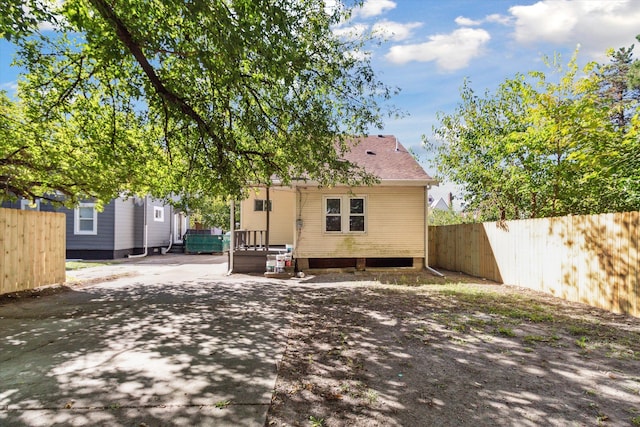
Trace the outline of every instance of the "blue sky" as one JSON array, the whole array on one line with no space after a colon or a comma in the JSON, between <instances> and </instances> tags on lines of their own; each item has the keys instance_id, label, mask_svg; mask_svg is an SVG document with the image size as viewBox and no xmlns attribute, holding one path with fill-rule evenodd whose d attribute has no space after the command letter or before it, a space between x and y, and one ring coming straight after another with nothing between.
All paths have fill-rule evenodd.
<instances>
[{"instance_id":1,"label":"blue sky","mask_svg":"<svg viewBox=\"0 0 640 427\"><path fill-rule=\"evenodd\" d=\"M634 37L640 33L640 1L636 0L426 0L366 0L362 8L355 12L351 20L335 30L346 34L350 31L373 30L386 35L387 41L370 52L372 63L380 79L387 84L400 87L401 93L393 99L392 103L406 112L407 116L397 120L387 120L385 128L380 133L396 135L405 146L413 148L426 159L429 154L421 148L421 135L430 136L434 125L438 124L436 117L437 112L452 113L459 99L459 89L467 77L477 93L495 89L501 82L519 72L548 71L542 60L543 55L561 54L565 64L580 45L579 61L584 64L589 61L607 62L606 51L611 48L627 47L636 42L636 58L640 56L640 45ZM431 190L435 198L445 195L454 188L445 184ZM425 170L432 173L428 164L424 162Z\"/></svg>"},{"instance_id":2,"label":"blue sky","mask_svg":"<svg viewBox=\"0 0 640 427\"><path fill-rule=\"evenodd\" d=\"M371 60L379 78L388 85L400 87L401 91L391 102L407 114L404 118L387 120L383 130L372 129L372 133L394 134L405 147L411 147L427 159L428 155L421 147L421 135L430 135L438 112L452 113L459 99L459 89L466 77L478 93L495 89L499 83L519 72L547 69L540 58L560 53L567 61L579 44L581 63L591 61L606 62L606 49L628 46L636 42L635 36L640 33L640 0L365 0L363 6L355 11L351 19L334 30L343 34L355 31L373 31L385 37L386 41L371 50ZM17 71L9 67L13 50L7 42L0 40L0 88L12 92L16 86ZM445 196L453 187L444 185L431 191L436 197ZM434 172L424 163L427 172ZM640 55L640 46L635 54Z\"/></svg>"}]
</instances>

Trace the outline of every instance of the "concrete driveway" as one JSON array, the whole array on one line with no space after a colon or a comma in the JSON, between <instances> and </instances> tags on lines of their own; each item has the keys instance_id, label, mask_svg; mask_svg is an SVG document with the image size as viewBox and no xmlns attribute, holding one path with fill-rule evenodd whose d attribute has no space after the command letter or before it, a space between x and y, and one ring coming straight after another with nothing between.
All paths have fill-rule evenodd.
<instances>
[{"instance_id":1,"label":"concrete driveway","mask_svg":"<svg viewBox=\"0 0 640 427\"><path fill-rule=\"evenodd\" d=\"M226 277L226 257L202 255L196 256L165 255L71 272L71 280L82 283L68 291L46 296L0 303L0 425L40 426L61 425L193 426L198 425L263 426L276 379L276 367L285 348L288 315L286 309L287 282L242 275Z\"/></svg>"}]
</instances>

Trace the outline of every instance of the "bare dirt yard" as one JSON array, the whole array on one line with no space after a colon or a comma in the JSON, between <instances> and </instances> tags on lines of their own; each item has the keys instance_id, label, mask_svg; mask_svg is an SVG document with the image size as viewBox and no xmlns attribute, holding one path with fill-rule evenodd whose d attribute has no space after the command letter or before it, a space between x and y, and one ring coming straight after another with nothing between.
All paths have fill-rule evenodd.
<instances>
[{"instance_id":1,"label":"bare dirt yard","mask_svg":"<svg viewBox=\"0 0 640 427\"><path fill-rule=\"evenodd\" d=\"M286 297L292 316L285 353L278 367L278 379L266 422L269 426L640 426L640 319L610 313L583 305L571 303L526 289L496 284L450 273L445 280L427 274L349 275L325 275L301 280L301 286L291 286Z\"/></svg>"}]
</instances>

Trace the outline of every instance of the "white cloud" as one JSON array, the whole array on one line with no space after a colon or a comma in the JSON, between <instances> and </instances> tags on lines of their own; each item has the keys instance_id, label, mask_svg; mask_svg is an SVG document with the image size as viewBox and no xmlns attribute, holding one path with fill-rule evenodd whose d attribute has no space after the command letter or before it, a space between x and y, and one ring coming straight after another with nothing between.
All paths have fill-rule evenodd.
<instances>
[{"instance_id":1,"label":"white cloud","mask_svg":"<svg viewBox=\"0 0 640 427\"><path fill-rule=\"evenodd\" d=\"M375 34L387 39L397 41L405 40L411 36L412 30L421 27L423 23L417 22L406 23L406 24L384 20L374 24L372 29Z\"/></svg>"},{"instance_id":2,"label":"white cloud","mask_svg":"<svg viewBox=\"0 0 640 427\"><path fill-rule=\"evenodd\" d=\"M486 16L484 20L486 22L494 23L498 23L504 25L508 25L512 24L512 18L510 17L498 14L491 14L487 16Z\"/></svg>"},{"instance_id":3,"label":"white cloud","mask_svg":"<svg viewBox=\"0 0 640 427\"><path fill-rule=\"evenodd\" d=\"M417 44L399 45L393 46L387 54L386 58L393 63L402 64L413 61L424 62L428 62L435 61L440 69L448 71L453 71L466 67L469 63L471 59L480 55L484 46L491 38L488 32L482 29L461 28L449 34L437 35L430 36L428 42Z\"/></svg>"},{"instance_id":4,"label":"white cloud","mask_svg":"<svg viewBox=\"0 0 640 427\"><path fill-rule=\"evenodd\" d=\"M459 16L455 18L455 23L461 26L476 26L481 24L481 21L472 20L472 19L461 16Z\"/></svg>"},{"instance_id":5,"label":"white cloud","mask_svg":"<svg viewBox=\"0 0 640 427\"><path fill-rule=\"evenodd\" d=\"M571 45L581 44L589 47L590 56L602 56L607 48L611 47L616 48L629 45L634 41L633 36L639 31L638 22L640 22L640 2L633 0L602 0L580 1L554 0L541 0L534 4L526 6L513 6L508 10L515 19L515 27L514 34L515 40L521 43L532 43L540 41L546 41L554 44Z\"/></svg>"},{"instance_id":6,"label":"white cloud","mask_svg":"<svg viewBox=\"0 0 640 427\"><path fill-rule=\"evenodd\" d=\"M3 90L8 92L9 93L13 93L17 91L18 87L18 85L16 81L12 81L10 82L6 82L0 83L0 90Z\"/></svg>"},{"instance_id":7,"label":"white cloud","mask_svg":"<svg viewBox=\"0 0 640 427\"><path fill-rule=\"evenodd\" d=\"M396 7L396 2L389 0L366 0L361 7L357 8L353 11L353 17L369 18L380 15L383 13Z\"/></svg>"}]
</instances>

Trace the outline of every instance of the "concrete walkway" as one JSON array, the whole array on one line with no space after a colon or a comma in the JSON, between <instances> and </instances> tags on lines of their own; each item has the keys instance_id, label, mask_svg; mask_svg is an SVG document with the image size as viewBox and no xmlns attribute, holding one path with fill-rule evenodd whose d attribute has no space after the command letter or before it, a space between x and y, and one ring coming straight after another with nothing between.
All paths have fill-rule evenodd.
<instances>
[{"instance_id":1,"label":"concrete walkway","mask_svg":"<svg viewBox=\"0 0 640 427\"><path fill-rule=\"evenodd\" d=\"M286 308L287 284L250 276L226 276L226 257L165 255L70 272L71 280L80 283L68 291L38 298L26 298L0 304L0 426L92 425L161 426L263 426L277 375L276 366L285 348L288 319Z\"/></svg>"}]
</instances>

